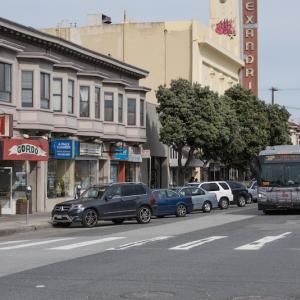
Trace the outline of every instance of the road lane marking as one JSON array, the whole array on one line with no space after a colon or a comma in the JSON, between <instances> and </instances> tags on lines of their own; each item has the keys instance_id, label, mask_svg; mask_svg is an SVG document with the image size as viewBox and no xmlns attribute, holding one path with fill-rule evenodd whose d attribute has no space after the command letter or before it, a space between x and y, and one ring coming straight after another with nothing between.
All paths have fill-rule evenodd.
<instances>
[{"instance_id":1,"label":"road lane marking","mask_svg":"<svg viewBox=\"0 0 300 300\"><path fill-rule=\"evenodd\" d=\"M0 242L0 245L6 245L19 243L26 242L31 241L29 240L17 240L19 241L14 241Z\"/></svg>"},{"instance_id":2,"label":"road lane marking","mask_svg":"<svg viewBox=\"0 0 300 300\"><path fill-rule=\"evenodd\" d=\"M262 248L265 245L272 242L277 240L282 239L291 234L291 232L286 232L282 234L277 236L267 236L263 238L248 244L236 248L233 250L258 250Z\"/></svg>"},{"instance_id":3,"label":"road lane marking","mask_svg":"<svg viewBox=\"0 0 300 300\"><path fill-rule=\"evenodd\" d=\"M168 249L171 250L188 250L195 247L200 246L207 243L213 242L213 241L225 238L227 238L227 236L212 236L203 239L194 241L180 245L170 248Z\"/></svg>"},{"instance_id":4,"label":"road lane marking","mask_svg":"<svg viewBox=\"0 0 300 300\"><path fill-rule=\"evenodd\" d=\"M47 244L57 242L68 240L75 239L73 238L60 238L58 239L48 240L44 241L28 243L23 244L19 245L5 247L1 247L0 250L12 250L22 248L34 246Z\"/></svg>"},{"instance_id":5,"label":"road lane marking","mask_svg":"<svg viewBox=\"0 0 300 300\"><path fill-rule=\"evenodd\" d=\"M125 237L107 237L109 238L104 238L100 239L92 240L89 241L76 243L64 246L57 247L53 248L49 248L49 250L69 250L74 249L91 245L107 242L121 239L125 239Z\"/></svg>"},{"instance_id":6,"label":"road lane marking","mask_svg":"<svg viewBox=\"0 0 300 300\"><path fill-rule=\"evenodd\" d=\"M118 247L106 249L109 250L124 250L129 248L141 246L151 242L159 241L168 239L172 237L173 236L161 236L153 238L138 241L118 246Z\"/></svg>"}]
</instances>

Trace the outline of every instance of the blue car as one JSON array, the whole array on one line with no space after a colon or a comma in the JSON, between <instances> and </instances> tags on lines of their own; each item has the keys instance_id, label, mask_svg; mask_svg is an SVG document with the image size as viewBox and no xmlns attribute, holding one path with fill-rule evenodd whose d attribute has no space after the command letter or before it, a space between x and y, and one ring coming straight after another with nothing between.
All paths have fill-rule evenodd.
<instances>
[{"instance_id":1,"label":"blue car","mask_svg":"<svg viewBox=\"0 0 300 300\"><path fill-rule=\"evenodd\" d=\"M217 198L215 194L209 193L203 189L199 187L190 186L187 186L183 187L179 187L172 189L183 196L190 196L192 199L193 205L193 209L196 210L201 210L205 213L207 213L211 212L211 210L219 207Z\"/></svg>"},{"instance_id":2,"label":"blue car","mask_svg":"<svg viewBox=\"0 0 300 300\"><path fill-rule=\"evenodd\" d=\"M161 217L168 215L175 215L178 217L183 217L188 213L190 213L193 209L193 203L190 196L184 196L174 191L167 189L156 189L158 190L153 190L152 193L156 200L157 204L157 212L156 216Z\"/></svg>"}]
</instances>

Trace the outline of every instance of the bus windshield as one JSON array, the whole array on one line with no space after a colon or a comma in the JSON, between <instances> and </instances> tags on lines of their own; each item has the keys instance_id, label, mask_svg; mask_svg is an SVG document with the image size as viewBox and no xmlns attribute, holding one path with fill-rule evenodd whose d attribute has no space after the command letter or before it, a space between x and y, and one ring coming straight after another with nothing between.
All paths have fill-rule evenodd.
<instances>
[{"instance_id":1,"label":"bus windshield","mask_svg":"<svg viewBox=\"0 0 300 300\"><path fill-rule=\"evenodd\" d=\"M262 186L271 187L291 187L300 186L300 162L286 162L282 163L263 163L261 166L261 171L260 180Z\"/></svg>"}]
</instances>

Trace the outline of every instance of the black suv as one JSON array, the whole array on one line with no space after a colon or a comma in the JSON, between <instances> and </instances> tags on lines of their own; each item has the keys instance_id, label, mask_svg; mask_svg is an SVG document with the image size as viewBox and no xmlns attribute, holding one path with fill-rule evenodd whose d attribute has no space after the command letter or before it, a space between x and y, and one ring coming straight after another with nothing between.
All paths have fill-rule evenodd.
<instances>
[{"instance_id":1,"label":"black suv","mask_svg":"<svg viewBox=\"0 0 300 300\"><path fill-rule=\"evenodd\" d=\"M52 211L52 222L53 226L60 225L69 226L74 222L79 222L86 227L93 227L97 225L98 220L110 220L116 224L120 224L125 221L123 220L137 218L138 223L145 224L150 222L151 216L156 214L156 210L157 206L155 198L153 197L150 189L145 185L141 183L117 183L113 184L100 186L94 186L88 189L77 199L60 203L56 205Z\"/></svg>"},{"instance_id":2,"label":"black suv","mask_svg":"<svg viewBox=\"0 0 300 300\"><path fill-rule=\"evenodd\" d=\"M239 182L233 181L226 181L230 187L233 195L233 202L237 204L238 206L242 207L246 205L246 203L248 203L250 199L250 195L249 195L247 187L243 184Z\"/></svg>"}]
</instances>

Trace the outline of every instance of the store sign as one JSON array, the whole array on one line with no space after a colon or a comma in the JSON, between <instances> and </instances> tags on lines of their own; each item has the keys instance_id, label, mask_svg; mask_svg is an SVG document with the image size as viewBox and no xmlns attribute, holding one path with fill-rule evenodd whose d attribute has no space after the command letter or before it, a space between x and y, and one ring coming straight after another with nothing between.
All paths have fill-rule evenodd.
<instances>
[{"instance_id":1,"label":"store sign","mask_svg":"<svg viewBox=\"0 0 300 300\"><path fill-rule=\"evenodd\" d=\"M143 149L142 152L141 156L142 154L142 158L151 158L151 150L145 149Z\"/></svg>"},{"instance_id":2,"label":"store sign","mask_svg":"<svg viewBox=\"0 0 300 300\"><path fill-rule=\"evenodd\" d=\"M17 139L6 139L8 140L3 140L1 145L2 157L3 160L18 160L39 161L48 161L48 142L44 140L39 140Z\"/></svg>"},{"instance_id":3,"label":"store sign","mask_svg":"<svg viewBox=\"0 0 300 300\"><path fill-rule=\"evenodd\" d=\"M128 160L129 155L127 147L122 147L112 146L111 151L111 160Z\"/></svg>"},{"instance_id":4,"label":"store sign","mask_svg":"<svg viewBox=\"0 0 300 300\"><path fill-rule=\"evenodd\" d=\"M254 94L258 95L258 53L257 30L257 0L243 0L243 42L244 56L245 66L243 72L243 86L247 89L251 90Z\"/></svg>"},{"instance_id":5,"label":"store sign","mask_svg":"<svg viewBox=\"0 0 300 300\"><path fill-rule=\"evenodd\" d=\"M129 147L129 150L128 161L133 162L142 162L141 149L140 147Z\"/></svg>"},{"instance_id":6,"label":"store sign","mask_svg":"<svg viewBox=\"0 0 300 300\"><path fill-rule=\"evenodd\" d=\"M102 155L102 144L83 143L80 143L80 155L83 156L96 156L101 157Z\"/></svg>"},{"instance_id":7,"label":"store sign","mask_svg":"<svg viewBox=\"0 0 300 300\"><path fill-rule=\"evenodd\" d=\"M77 157L79 154L79 143L78 141L68 140L55 140L50 142L50 153L51 157L58 159L71 159Z\"/></svg>"},{"instance_id":8,"label":"store sign","mask_svg":"<svg viewBox=\"0 0 300 300\"><path fill-rule=\"evenodd\" d=\"M13 116L11 115L1 115L0 118L0 137L12 137L13 133Z\"/></svg>"}]
</instances>

